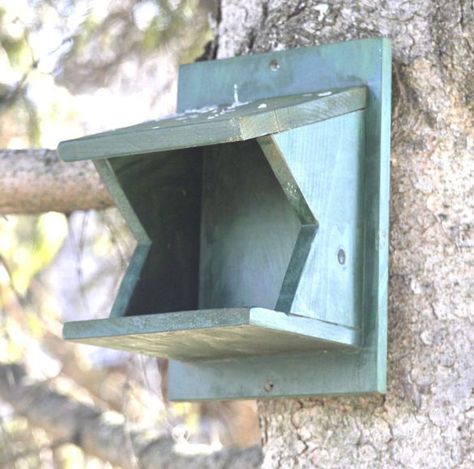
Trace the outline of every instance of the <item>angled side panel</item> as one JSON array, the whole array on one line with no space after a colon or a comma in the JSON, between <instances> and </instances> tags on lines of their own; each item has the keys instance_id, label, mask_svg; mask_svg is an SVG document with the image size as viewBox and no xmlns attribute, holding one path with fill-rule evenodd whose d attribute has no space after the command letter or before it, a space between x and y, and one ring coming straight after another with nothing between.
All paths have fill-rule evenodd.
<instances>
[{"instance_id":1,"label":"angled side panel","mask_svg":"<svg viewBox=\"0 0 474 469\"><path fill-rule=\"evenodd\" d=\"M271 156L271 145L276 148L272 151L281 155L308 205L318 222L318 230L301 273L289 312L306 316L349 327L360 328L361 306L362 269L360 250L362 246L363 220L362 207L363 203L362 170L364 159L364 113L359 111L281 133L260 140L265 153Z\"/></svg>"},{"instance_id":2,"label":"angled side panel","mask_svg":"<svg viewBox=\"0 0 474 469\"><path fill-rule=\"evenodd\" d=\"M109 160L96 160L94 164L98 172L132 233L137 243L129 264L126 269L110 313L110 317L119 317L125 315L132 295L139 279L141 270L150 250L151 240L144 229L127 197L126 193L120 184Z\"/></svg>"},{"instance_id":3,"label":"angled side panel","mask_svg":"<svg viewBox=\"0 0 474 469\"><path fill-rule=\"evenodd\" d=\"M137 246L123 279L110 316L134 315L193 309L197 308L198 290L199 240L202 160L201 152L195 149L178 152L167 152L150 155L141 155L94 162L137 240Z\"/></svg>"},{"instance_id":4,"label":"angled side panel","mask_svg":"<svg viewBox=\"0 0 474 469\"><path fill-rule=\"evenodd\" d=\"M109 159L94 161L94 164L101 178L115 202L119 210L126 222L133 235L139 244L150 244L151 240L145 229L143 227L136 213L127 196L126 192L120 183Z\"/></svg>"}]
</instances>

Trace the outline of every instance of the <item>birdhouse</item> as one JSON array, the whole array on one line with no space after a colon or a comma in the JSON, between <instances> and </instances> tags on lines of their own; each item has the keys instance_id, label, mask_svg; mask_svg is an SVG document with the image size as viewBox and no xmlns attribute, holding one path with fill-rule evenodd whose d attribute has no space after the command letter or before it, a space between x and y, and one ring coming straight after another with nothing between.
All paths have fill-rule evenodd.
<instances>
[{"instance_id":1,"label":"birdhouse","mask_svg":"<svg viewBox=\"0 0 474 469\"><path fill-rule=\"evenodd\" d=\"M138 243L108 318L65 323L64 334L67 340L170 358L169 385L171 400L221 399L384 392L386 368L386 311L387 293L390 109L390 45L385 39L370 39L184 65L179 74L178 115L60 143L59 154L64 161L92 159Z\"/></svg>"}]
</instances>

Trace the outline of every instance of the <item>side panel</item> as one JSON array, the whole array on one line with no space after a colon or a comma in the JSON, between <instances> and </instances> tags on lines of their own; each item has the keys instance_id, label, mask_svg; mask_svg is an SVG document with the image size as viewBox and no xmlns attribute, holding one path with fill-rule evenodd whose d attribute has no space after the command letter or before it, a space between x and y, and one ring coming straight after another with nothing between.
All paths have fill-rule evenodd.
<instances>
[{"instance_id":1,"label":"side panel","mask_svg":"<svg viewBox=\"0 0 474 469\"><path fill-rule=\"evenodd\" d=\"M350 327L360 328L361 306L362 270L360 250L364 226L362 210L363 203L362 172L364 153L364 112L358 111L272 136L318 223L318 229L302 272L300 280L292 302L290 312Z\"/></svg>"},{"instance_id":2,"label":"side panel","mask_svg":"<svg viewBox=\"0 0 474 469\"><path fill-rule=\"evenodd\" d=\"M104 179L134 234L137 239L138 244L131 262L127 270L112 311L112 316L135 315L197 309L198 296L199 241L202 164L201 150L191 149L157 154L112 159L104 163L98 163Z\"/></svg>"}]
</instances>

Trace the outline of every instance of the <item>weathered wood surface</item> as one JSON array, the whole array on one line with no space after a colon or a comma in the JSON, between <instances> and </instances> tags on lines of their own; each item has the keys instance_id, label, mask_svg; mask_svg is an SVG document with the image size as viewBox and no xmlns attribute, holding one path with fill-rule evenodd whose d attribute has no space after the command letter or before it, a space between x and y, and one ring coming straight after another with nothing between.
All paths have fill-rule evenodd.
<instances>
[{"instance_id":1,"label":"weathered wood surface","mask_svg":"<svg viewBox=\"0 0 474 469\"><path fill-rule=\"evenodd\" d=\"M282 96L274 98L262 99L246 103L237 102L220 103L211 109L207 108L191 110L172 118L143 123L138 125L72 140L61 142L58 149L61 158L66 161L107 158L157 152L246 140L264 135L272 134L365 108L366 102L366 87L354 87L349 89L328 89L291 96Z\"/></svg>"},{"instance_id":2,"label":"weathered wood surface","mask_svg":"<svg viewBox=\"0 0 474 469\"><path fill-rule=\"evenodd\" d=\"M184 444L180 446L170 434L150 428L146 429L136 427L124 421L124 417L114 411L106 411L77 401L70 397L52 390L49 382L36 382L31 380L19 364L0 364L0 398L14 408L16 412L26 417L31 424L41 427L52 437L66 443L72 443L82 448L87 454L98 457L114 466L118 466L127 469L156 469L160 468L181 469L192 467L197 469L236 468L259 468L262 457L260 448L256 447L240 450L231 448L220 451L213 452L207 447Z\"/></svg>"},{"instance_id":3,"label":"weathered wood surface","mask_svg":"<svg viewBox=\"0 0 474 469\"><path fill-rule=\"evenodd\" d=\"M72 322L65 323L63 336L68 340L94 345L187 361L233 358L243 356L276 354L284 352L303 352L313 350L323 350L347 346L348 350L359 343L359 331L329 323L260 308L222 309L187 311Z\"/></svg>"},{"instance_id":4,"label":"weathered wood surface","mask_svg":"<svg viewBox=\"0 0 474 469\"><path fill-rule=\"evenodd\" d=\"M113 205L112 199L92 163L87 161L67 164L58 159L56 150L40 149L29 149L25 150L0 150L0 214L36 214L51 211L67 213L77 210L102 209Z\"/></svg>"},{"instance_id":5,"label":"weathered wood surface","mask_svg":"<svg viewBox=\"0 0 474 469\"><path fill-rule=\"evenodd\" d=\"M298 240L293 252L292 262L288 267L276 309L350 327L362 327L362 294L361 290L363 233L364 220L368 217L364 212L365 187L363 183L365 158L365 112L359 111L271 136L258 139L275 173L279 174L283 166L292 175L293 183L280 176L280 183L289 201L293 200L297 210L304 200L308 207L304 213L311 212L316 223L314 239L305 237ZM310 228L311 219L306 215L305 227ZM299 187L300 195L294 189Z\"/></svg>"},{"instance_id":6,"label":"weathered wood surface","mask_svg":"<svg viewBox=\"0 0 474 469\"><path fill-rule=\"evenodd\" d=\"M170 365L170 395L177 399L196 399L281 396L288 395L354 394L372 392L384 392L386 387L386 320L388 264L388 223L390 120L390 43L384 39L377 38L366 40L319 46L315 55L310 47L242 57L235 59L188 65L180 69L178 111L211 103L228 102L230 85L235 82L241 92L240 99L251 101L285 94L290 95L339 86L370 85L368 105L365 111L365 148L363 160L359 162L363 178L364 193L358 201L351 201L348 208L348 221L355 213L363 213L363 227L355 223L359 232L349 243L347 262L355 262L355 272L363 270L363 275L352 278L353 286L362 292L363 300L353 294L351 301L363 303L359 310L362 314L363 348L357 353L342 353L333 350L310 353L255 357L207 362L183 363L172 361ZM351 259L351 251L361 238L364 255L363 266L358 265L357 259ZM274 382L278 382L273 393L266 390L267 374L261 371L266 369ZM362 126L358 126L354 142L360 143ZM335 268L342 268L335 251L333 259ZM353 321L354 317L347 310L346 321ZM216 84L211 90L205 85L211 81ZM276 62L280 65L276 70L269 65ZM331 234L326 237L330 246ZM327 167L332 168L328 160Z\"/></svg>"},{"instance_id":7,"label":"weathered wood surface","mask_svg":"<svg viewBox=\"0 0 474 469\"><path fill-rule=\"evenodd\" d=\"M220 145L209 148L205 158L203 183L200 276L200 308L213 308L257 306L275 310L284 277L292 255L301 225L296 213L290 204L257 142L253 140L229 145Z\"/></svg>"}]
</instances>

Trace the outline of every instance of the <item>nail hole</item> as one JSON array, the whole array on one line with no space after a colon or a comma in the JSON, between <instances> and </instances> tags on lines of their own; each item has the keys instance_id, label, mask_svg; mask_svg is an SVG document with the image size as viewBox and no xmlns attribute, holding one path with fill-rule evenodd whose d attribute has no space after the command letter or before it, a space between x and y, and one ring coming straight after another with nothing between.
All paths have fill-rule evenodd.
<instances>
[{"instance_id":1,"label":"nail hole","mask_svg":"<svg viewBox=\"0 0 474 469\"><path fill-rule=\"evenodd\" d=\"M269 381L267 381L264 385L264 390L267 392L269 392L273 390L274 386L273 382Z\"/></svg>"},{"instance_id":2,"label":"nail hole","mask_svg":"<svg viewBox=\"0 0 474 469\"><path fill-rule=\"evenodd\" d=\"M274 59L270 61L269 66L272 71L275 71L279 69L280 67L280 65L276 59Z\"/></svg>"},{"instance_id":3,"label":"nail hole","mask_svg":"<svg viewBox=\"0 0 474 469\"><path fill-rule=\"evenodd\" d=\"M346 260L346 255L344 250L340 248L337 254L338 262L342 265L344 265Z\"/></svg>"}]
</instances>

